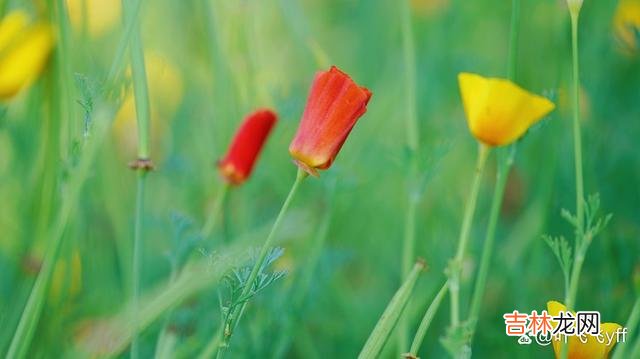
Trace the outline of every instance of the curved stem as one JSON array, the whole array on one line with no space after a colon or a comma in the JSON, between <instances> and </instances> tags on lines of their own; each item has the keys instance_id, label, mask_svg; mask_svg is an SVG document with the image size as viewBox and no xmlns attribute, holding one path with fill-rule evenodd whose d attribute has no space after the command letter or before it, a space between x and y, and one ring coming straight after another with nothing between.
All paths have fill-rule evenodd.
<instances>
[{"instance_id":1,"label":"curved stem","mask_svg":"<svg viewBox=\"0 0 640 359\"><path fill-rule=\"evenodd\" d=\"M462 262L469 240L469 234L471 231L471 225L476 208L476 203L478 199L478 193L480 189L480 183L485 164L489 155L489 147L480 143L478 150L478 159L476 165L475 173L471 187L471 191L467 200L464 216L460 230L460 236L458 239L458 250L449 267L449 290L451 293L451 324L455 329L460 323L460 273L462 270Z\"/></svg>"},{"instance_id":2,"label":"curved stem","mask_svg":"<svg viewBox=\"0 0 640 359\"><path fill-rule=\"evenodd\" d=\"M240 298L247 297L254 287L254 283L264 263L266 257L282 221L296 193L298 188L302 182L308 175L304 170L298 168L296 179L284 203L283 204L270 232L262 246L256 261L245 285L241 293ZM217 358L223 358L226 349L229 345L230 340L234 330L240 320L248 301L245 301L244 303L235 307L228 316L222 332L222 340L218 349Z\"/></svg>"},{"instance_id":3,"label":"curved stem","mask_svg":"<svg viewBox=\"0 0 640 359\"><path fill-rule=\"evenodd\" d=\"M448 282L446 282L437 294L429 306L419 326L411 345L410 352L404 357L409 358L418 358L417 355L425 336L428 329L434 317L437 312L442 301L447 291L448 287Z\"/></svg>"}]
</instances>

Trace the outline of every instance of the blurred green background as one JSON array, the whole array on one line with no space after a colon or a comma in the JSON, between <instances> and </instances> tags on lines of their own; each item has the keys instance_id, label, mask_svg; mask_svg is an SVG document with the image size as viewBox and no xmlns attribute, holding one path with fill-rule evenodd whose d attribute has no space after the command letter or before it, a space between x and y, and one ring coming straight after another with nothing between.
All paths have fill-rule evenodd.
<instances>
[{"instance_id":1,"label":"blurred green background","mask_svg":"<svg viewBox=\"0 0 640 359\"><path fill-rule=\"evenodd\" d=\"M158 168L148 176L143 269L143 288L154 288L168 279L171 269L168 253L177 253L200 227L222 184L213 164L222 156L243 116L259 107L273 107L281 117L249 182L230 192L215 233L216 241L207 251L249 237L246 248L259 245L293 182L296 170L286 150L296 130L314 74L334 63L374 93L371 101L331 169L304 182L278 239L286 251L275 267L290 271L285 278L271 285L253 301L230 345L229 357L272 357L279 350L284 357L355 357L400 282L401 250L407 201L406 73L401 32L403 2L388 0L144 0L140 14L151 89L153 158ZM45 72L32 87L4 105L0 126L0 352L6 351L46 247L48 229L54 224L89 125L85 109L98 102L110 103L117 119L98 155L65 231L65 242L30 357L57 357L73 346L75 332L88 320L117 313L127 300L135 197L135 175L126 164L135 157L135 118L126 89L106 101L101 88L114 58L122 30L118 1L92 0L96 13L73 12L83 1L8 1L4 1L4 11L21 8L66 30L66 43L60 40ZM575 210L573 146L570 115L570 24L565 2L558 0L522 0L516 83L554 100L558 108L519 142L498 228L497 242L473 353L479 358L552 357L551 347L522 346L505 334L502 314L516 309L528 313L564 296L561 270L541 236L545 234L572 236L572 229L560 216L561 208ZM430 269L419 280L406 313L412 333L445 278L444 269L453 255L476 154L476 143L467 129L457 86L457 74L463 70L496 77L506 77L511 1L410 0L411 28L414 37L421 168L429 177L418 211L416 254L426 259ZM625 324L635 298L633 275L640 261L640 59L638 48L622 41L613 24L617 1L585 1L581 16L580 33L585 192L600 193L603 210L614 214L609 227L593 242L585 262L577 303L579 309L601 311L603 320ZM176 357L191 357L209 341L220 320L216 289L212 286L180 305L168 318L179 338ZM495 175L495 159L492 155L483 181L462 282L462 304L468 302L485 232ZM422 347L422 357L439 358L447 355L439 341L449 323L448 298L440 309ZM152 357L163 319L155 321L142 337L141 356ZM325 245L318 254L318 266L312 266L313 244L327 212L331 213ZM392 337L383 356L398 357ZM191 249L197 257L205 243L198 243ZM304 273L310 273L309 286L303 284Z\"/></svg>"}]
</instances>

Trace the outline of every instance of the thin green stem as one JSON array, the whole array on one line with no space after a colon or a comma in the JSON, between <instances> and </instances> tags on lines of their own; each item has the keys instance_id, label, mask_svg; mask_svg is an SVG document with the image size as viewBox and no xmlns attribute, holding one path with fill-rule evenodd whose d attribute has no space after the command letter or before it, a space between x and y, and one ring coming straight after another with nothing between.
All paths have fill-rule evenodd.
<instances>
[{"instance_id":1,"label":"thin green stem","mask_svg":"<svg viewBox=\"0 0 640 359\"><path fill-rule=\"evenodd\" d=\"M588 244L583 247L584 237L584 199L581 138L580 125L580 110L579 93L580 89L579 68L578 33L579 8L576 10L570 8L571 27L573 82L573 128L576 182L576 240L574 244L574 260L571 272L569 286L566 294L565 303L566 307L570 310L574 310L581 271ZM561 358L565 359L568 358L568 345L563 344L561 348Z\"/></svg>"},{"instance_id":2,"label":"thin green stem","mask_svg":"<svg viewBox=\"0 0 640 359\"><path fill-rule=\"evenodd\" d=\"M296 285L291 287L290 292L290 304L291 310L285 321L280 332L278 344L275 346L273 358L280 358L284 357L294 335L293 331L297 328L294 324L299 322L303 305L313 283L314 275L317 269L321 254L329 232L333 211L333 197L335 190L335 180L330 186L325 196L327 204L324 214L318 229L308 249L309 256L305 261L305 266Z\"/></svg>"},{"instance_id":3,"label":"thin green stem","mask_svg":"<svg viewBox=\"0 0 640 359\"><path fill-rule=\"evenodd\" d=\"M132 281L132 302L134 319L133 322L135 326L139 322L135 318L139 310L140 284L140 277L141 259L143 242L143 229L144 223L143 219L144 213L144 203L145 181L147 173L146 171L141 169L137 173L137 189L136 198L135 223L134 232L132 270L133 270ZM134 334L131 345L131 358L138 358L138 345L137 336ZM134 332L138 333L138 328L133 328Z\"/></svg>"},{"instance_id":4,"label":"thin green stem","mask_svg":"<svg viewBox=\"0 0 640 359\"><path fill-rule=\"evenodd\" d=\"M640 337L638 338L636 338L636 340L630 356L627 358L639 358L640 356Z\"/></svg>"},{"instance_id":5,"label":"thin green stem","mask_svg":"<svg viewBox=\"0 0 640 359\"><path fill-rule=\"evenodd\" d=\"M59 255L68 221L76 209L83 184L88 176L92 164L110 122L111 112L97 110L97 114L94 118L94 129L92 133L92 140L88 141L82 152L80 160L78 165L71 174L66 186L61 207L57 212L58 216L48 235L49 243L43 261L43 266L32 289L16 330L6 357L10 359L20 359L26 356L39 320L56 262Z\"/></svg>"},{"instance_id":6,"label":"thin green stem","mask_svg":"<svg viewBox=\"0 0 640 359\"><path fill-rule=\"evenodd\" d=\"M139 1L131 0L122 0L125 23L132 24L129 47L133 82L138 138L138 157L136 166L137 174L137 186L135 220L132 265L132 297L134 321L134 327L138 322L137 317L139 310L139 298L141 283L140 271L143 241L144 218L144 200L145 180L150 164L149 137L150 127L150 111L144 54L139 27ZM136 359L138 355L138 346L137 335L133 334L131 348L131 358ZM133 328L134 334L138 332L137 328Z\"/></svg>"},{"instance_id":7,"label":"thin green stem","mask_svg":"<svg viewBox=\"0 0 640 359\"><path fill-rule=\"evenodd\" d=\"M636 300L629 316L629 318L624 328L628 328L627 340L632 340L637 330L638 325L640 321L640 295ZM613 359L633 358L637 358L639 353L634 356L625 356L628 344L629 343L618 343L614 354ZM640 343L640 339L638 339L638 343ZM640 347L640 344L637 345Z\"/></svg>"},{"instance_id":8,"label":"thin green stem","mask_svg":"<svg viewBox=\"0 0 640 359\"><path fill-rule=\"evenodd\" d=\"M393 329L396 325L410 298L414 287L420 273L424 270L426 265L423 260L418 260L407 278L393 296L371 333L358 356L358 359L371 359L378 358Z\"/></svg>"},{"instance_id":9,"label":"thin green stem","mask_svg":"<svg viewBox=\"0 0 640 359\"><path fill-rule=\"evenodd\" d=\"M494 246L496 229L508 177L515 155L515 145L510 145L508 148L499 150L498 155L498 167L496 173L496 182L493 195L489 219L478 272L478 275L472 296L469 318L471 323L471 333L469 339L469 346L472 343L479 318L479 313L483 298ZM509 80L515 81L517 65L518 44L520 13L520 0L512 0L512 12L511 17L507 74Z\"/></svg>"},{"instance_id":10,"label":"thin green stem","mask_svg":"<svg viewBox=\"0 0 640 359\"><path fill-rule=\"evenodd\" d=\"M112 85L118 82L118 80L125 66L125 58L126 51L129 46L133 34L138 25L138 15L140 11L142 0L123 0L123 6L126 5L125 2L133 1L133 4L129 4L129 10L124 10L127 11L132 10L132 12L126 17L123 32L116 51L114 59L107 77L107 85Z\"/></svg>"},{"instance_id":11,"label":"thin green stem","mask_svg":"<svg viewBox=\"0 0 640 359\"><path fill-rule=\"evenodd\" d=\"M476 328L483 297L486 285L495 239L495 234L508 176L511 167L513 162L513 151L510 151L505 161L499 161L497 172L496 182L490 212L490 216L482 252L477 278L472 297L469 318L471 322L471 335L469 339L469 344L471 344Z\"/></svg>"},{"instance_id":12,"label":"thin green stem","mask_svg":"<svg viewBox=\"0 0 640 359\"><path fill-rule=\"evenodd\" d=\"M201 232L202 238L206 240L210 237L214 227L217 219L220 213L227 194L229 190L230 185L226 182L220 190L220 192L216 198L214 203L209 213L206 221L203 227Z\"/></svg>"},{"instance_id":13,"label":"thin green stem","mask_svg":"<svg viewBox=\"0 0 640 359\"><path fill-rule=\"evenodd\" d=\"M454 328L458 326L460 322L459 301L460 279L463 258L465 254L475 210L483 171L490 150L485 144L479 144L479 149L475 172L470 193L466 203L466 207L458 242L458 248L456 254L449 267L449 286L451 301L451 323Z\"/></svg>"},{"instance_id":14,"label":"thin green stem","mask_svg":"<svg viewBox=\"0 0 640 359\"><path fill-rule=\"evenodd\" d=\"M446 282L439 291L429 306L421 322L415 335L408 354L404 356L407 358L417 358L417 355L420 348L432 321L439 308L440 305L447 291L448 287L448 283Z\"/></svg>"},{"instance_id":15,"label":"thin green stem","mask_svg":"<svg viewBox=\"0 0 640 359\"><path fill-rule=\"evenodd\" d=\"M408 0L402 0L401 13L402 36L405 83L406 134L407 146L410 152L409 166L407 176L407 194L408 202L405 217L404 237L401 262L402 280L406 280L410 272L415 259L415 220L418 203L415 186L417 176L419 139L419 134L416 110L416 68L415 49L410 5ZM399 351L406 350L408 343L408 322L406 317L401 317L397 327Z\"/></svg>"},{"instance_id":16,"label":"thin green stem","mask_svg":"<svg viewBox=\"0 0 640 359\"><path fill-rule=\"evenodd\" d=\"M296 179L285 201L282 206L280 211L272 227L270 232L262 246L256 261L240 296L240 298L247 297L254 287L254 283L258 275L263 264L277 232L284 217L301 183L308 175L304 170L298 169ZM230 340L235 328L239 322L246 306L248 301L240 305L236 306L229 315L222 334L223 338L218 349L217 358L223 358L226 348L228 348Z\"/></svg>"},{"instance_id":17,"label":"thin green stem","mask_svg":"<svg viewBox=\"0 0 640 359\"><path fill-rule=\"evenodd\" d=\"M576 183L576 216L577 222L575 250L575 257L568 294L564 304L571 310L575 309L574 308L577 292L580 273L586 250L585 246L582 245L584 240L584 200L581 139L580 128L579 91L579 63L578 40L578 13L572 13L571 17L572 39L573 77L573 128L575 161Z\"/></svg>"}]
</instances>

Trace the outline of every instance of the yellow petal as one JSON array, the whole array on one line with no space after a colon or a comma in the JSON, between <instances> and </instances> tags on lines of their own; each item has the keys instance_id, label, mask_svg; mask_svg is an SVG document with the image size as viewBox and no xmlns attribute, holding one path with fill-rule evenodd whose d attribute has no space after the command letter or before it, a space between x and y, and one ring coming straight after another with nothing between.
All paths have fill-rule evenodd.
<instances>
[{"instance_id":1,"label":"yellow petal","mask_svg":"<svg viewBox=\"0 0 640 359\"><path fill-rule=\"evenodd\" d=\"M26 13L19 10L17 10L12 12L2 19L0 23L0 52L4 51L12 42L17 36L23 32L27 25L28 21L28 17Z\"/></svg>"},{"instance_id":2,"label":"yellow petal","mask_svg":"<svg viewBox=\"0 0 640 359\"><path fill-rule=\"evenodd\" d=\"M606 359L609 352L616 343L615 333L621 326L614 323L603 323L600 327L602 336L598 338L590 335L586 335L582 338L575 336L569 336L568 341L568 359ZM547 304L547 310L550 316L558 316L561 311L566 312L567 310L565 305L556 301L549 301ZM562 339L552 341L552 343L556 358L560 358L561 345ZM551 324L554 330L558 323L551 320ZM610 344L609 338L613 338Z\"/></svg>"},{"instance_id":3,"label":"yellow petal","mask_svg":"<svg viewBox=\"0 0 640 359\"><path fill-rule=\"evenodd\" d=\"M473 135L480 141L491 146L507 145L521 137L530 127L554 109L555 105L545 98L528 92L508 80L493 78L486 78L472 73L460 73L459 78L460 90L469 128Z\"/></svg>"},{"instance_id":4,"label":"yellow petal","mask_svg":"<svg viewBox=\"0 0 640 359\"><path fill-rule=\"evenodd\" d=\"M616 34L623 44L632 50L636 49L637 43L636 35L634 29L640 28L640 0L621 0L618 4L613 20L613 24Z\"/></svg>"},{"instance_id":5,"label":"yellow petal","mask_svg":"<svg viewBox=\"0 0 640 359\"><path fill-rule=\"evenodd\" d=\"M51 51L53 47L54 39L51 27L45 24L39 24L32 27L12 45L1 54L0 63L0 98L4 99L8 99L14 96L23 88L29 85L32 81L36 79L44 67Z\"/></svg>"}]
</instances>

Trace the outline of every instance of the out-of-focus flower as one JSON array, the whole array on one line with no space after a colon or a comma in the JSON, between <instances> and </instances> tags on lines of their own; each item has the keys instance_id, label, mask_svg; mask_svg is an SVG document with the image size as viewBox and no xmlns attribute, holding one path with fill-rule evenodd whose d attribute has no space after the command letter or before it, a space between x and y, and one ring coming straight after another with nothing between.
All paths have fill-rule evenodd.
<instances>
[{"instance_id":1,"label":"out-of-focus flower","mask_svg":"<svg viewBox=\"0 0 640 359\"><path fill-rule=\"evenodd\" d=\"M568 349L568 359L606 359L609 353L615 344L616 333L622 326L615 323L602 323L600 326L601 334L605 337L599 341L597 336L586 335L582 338L577 336L569 336L567 341ZM547 311L550 316L558 316L561 311L566 313L567 309L564 304L556 301L549 301L547 304ZM552 343L556 358L560 358L562 344L565 338L556 338ZM559 324L557 322L551 321L554 330ZM615 338L610 341L607 338Z\"/></svg>"},{"instance_id":2,"label":"out-of-focus flower","mask_svg":"<svg viewBox=\"0 0 640 359\"><path fill-rule=\"evenodd\" d=\"M76 31L81 31L85 26L89 34L93 37L99 37L107 33L111 30L119 23L121 14L121 0L66 0L70 22Z\"/></svg>"},{"instance_id":3,"label":"out-of-focus flower","mask_svg":"<svg viewBox=\"0 0 640 359\"><path fill-rule=\"evenodd\" d=\"M473 135L484 144L491 146L497 146L508 145L519 138L533 125L554 109L555 105L546 98L528 92L508 80L495 78L485 78L476 74L468 73L461 73L458 77L462 100L467 119L468 126Z\"/></svg>"},{"instance_id":4,"label":"out-of-focus flower","mask_svg":"<svg viewBox=\"0 0 640 359\"><path fill-rule=\"evenodd\" d=\"M26 13L16 9L0 21L0 99L8 100L15 96L20 90L29 86L39 75L45 66L54 45L54 38L52 29L48 24L41 22L30 24Z\"/></svg>"},{"instance_id":5,"label":"out-of-focus flower","mask_svg":"<svg viewBox=\"0 0 640 359\"><path fill-rule=\"evenodd\" d=\"M621 0L618 4L613 20L613 24L616 35L620 40L624 47L632 51L636 50L638 47L638 42L640 39L638 35L640 31L640 0Z\"/></svg>"},{"instance_id":6,"label":"out-of-focus flower","mask_svg":"<svg viewBox=\"0 0 640 359\"><path fill-rule=\"evenodd\" d=\"M317 170L323 170L330 167L358 119L366 112L368 103L372 94L367 88L359 86L345 73L333 66L327 71L319 72L314 79L304 112L297 132L289 147L289 151L297 165L313 176L318 176Z\"/></svg>"},{"instance_id":7,"label":"out-of-focus flower","mask_svg":"<svg viewBox=\"0 0 640 359\"><path fill-rule=\"evenodd\" d=\"M434 16L440 14L444 10L450 5L450 0L410 0L410 4L413 12L420 16Z\"/></svg>"},{"instance_id":8,"label":"out-of-focus flower","mask_svg":"<svg viewBox=\"0 0 640 359\"><path fill-rule=\"evenodd\" d=\"M50 299L54 302L58 302L59 300L76 296L81 291L82 285L82 265L80 255L78 250L74 250L71 254L69 258L62 258L56 263L52 277L50 291Z\"/></svg>"},{"instance_id":9,"label":"out-of-focus flower","mask_svg":"<svg viewBox=\"0 0 640 359\"><path fill-rule=\"evenodd\" d=\"M247 116L237 131L230 145L227 153L218 163L218 167L220 174L226 182L235 185L241 184L249 178L256 162L267 139L271 131L277 120L277 116L273 111L266 109L260 109Z\"/></svg>"},{"instance_id":10,"label":"out-of-focus flower","mask_svg":"<svg viewBox=\"0 0 640 359\"><path fill-rule=\"evenodd\" d=\"M153 52L145 52L145 62L149 93L151 124L152 158L160 157L157 151L158 146L182 100L183 92L183 84L181 75L178 69L165 58ZM114 121L114 134L118 144L118 148L127 159L136 156L138 138L135 105L135 100L132 87L126 90L126 94ZM130 69L127 74L130 78Z\"/></svg>"}]
</instances>

